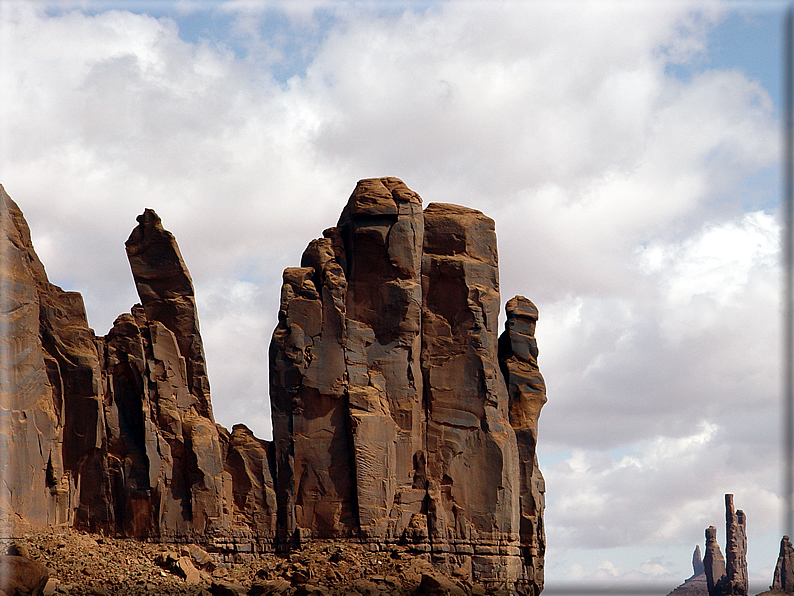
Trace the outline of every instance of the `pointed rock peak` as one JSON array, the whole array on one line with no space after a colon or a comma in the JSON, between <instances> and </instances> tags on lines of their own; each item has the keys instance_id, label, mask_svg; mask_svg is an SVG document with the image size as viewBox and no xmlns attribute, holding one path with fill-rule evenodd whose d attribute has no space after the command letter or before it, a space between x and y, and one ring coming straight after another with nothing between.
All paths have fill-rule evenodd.
<instances>
[{"instance_id":1,"label":"pointed rock peak","mask_svg":"<svg viewBox=\"0 0 794 596\"><path fill-rule=\"evenodd\" d=\"M705 569L702 558L701 551L699 545L696 545L695 549L693 553L692 561L693 569L693 576L697 576L705 573Z\"/></svg>"},{"instance_id":2,"label":"pointed rock peak","mask_svg":"<svg viewBox=\"0 0 794 596\"><path fill-rule=\"evenodd\" d=\"M781 541L779 555L774 574L772 588L782 591L788 594L794 593L794 549L790 541L789 536L784 535Z\"/></svg>"}]
</instances>

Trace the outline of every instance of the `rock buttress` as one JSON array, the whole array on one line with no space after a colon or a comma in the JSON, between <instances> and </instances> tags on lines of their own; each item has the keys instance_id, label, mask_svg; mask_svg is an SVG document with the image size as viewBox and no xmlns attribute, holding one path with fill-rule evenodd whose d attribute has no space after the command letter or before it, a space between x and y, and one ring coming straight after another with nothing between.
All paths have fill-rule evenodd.
<instances>
[{"instance_id":1,"label":"rock buttress","mask_svg":"<svg viewBox=\"0 0 794 596\"><path fill-rule=\"evenodd\" d=\"M300 267L285 269L278 322L269 350L279 541L287 545L313 536L358 537L375 548L398 540L432 556L436 564L474 575L480 581L519 586L527 593L537 593L542 585L543 531L543 486L534 455L538 414L546 393L534 360L531 387L518 376L530 374L517 365L512 376L516 392L513 423L505 377L497 356L498 278L494 222L477 211L459 206L432 204L421 212L421 198L394 177L360 180L338 222L305 250ZM524 340L515 335L516 354ZM524 487L532 494L522 500Z\"/></svg>"},{"instance_id":2,"label":"rock buttress","mask_svg":"<svg viewBox=\"0 0 794 596\"><path fill-rule=\"evenodd\" d=\"M421 199L396 178L362 180L354 191L336 227L326 230L322 239L312 241L304 253L300 267L285 269L279 320L271 345L271 402L276 458L280 540L297 536L337 537L357 535L375 541L392 538L407 527L413 513L420 513L424 491L414 489L414 460L421 447L421 376L419 372L422 220Z\"/></svg>"},{"instance_id":3,"label":"rock buttress","mask_svg":"<svg viewBox=\"0 0 794 596\"><path fill-rule=\"evenodd\" d=\"M519 454L520 490L520 538L529 582L537 595L543 588L544 580L545 533L542 515L545 505L545 483L539 468L536 450L538 421L541 409L546 401L546 387L537 363L538 349L534 334L538 316L537 308L531 301L521 296L516 296L507 302L505 329L499 340L499 360L508 389L510 422L515 430Z\"/></svg>"},{"instance_id":4,"label":"rock buttress","mask_svg":"<svg viewBox=\"0 0 794 596\"><path fill-rule=\"evenodd\" d=\"M425 235L422 271L423 284L422 359L427 417L426 460L428 528L433 549L454 552L472 549L472 566L479 578L496 579L503 574L514 579L523 575L518 554L520 480L518 451L515 433L509 421L507 391L497 358L497 329L500 304L494 222L477 211L453 205L431 203L425 211Z\"/></svg>"},{"instance_id":5,"label":"rock buttress","mask_svg":"<svg viewBox=\"0 0 794 596\"><path fill-rule=\"evenodd\" d=\"M197 401L190 395L185 362L173 333L160 322L148 320L143 307L135 306L130 314L119 315L103 343L105 379L108 458L116 512L116 529L124 535L170 539L199 536L225 530L228 520L223 512L224 474L220 440L215 422L197 412Z\"/></svg>"},{"instance_id":6,"label":"rock buttress","mask_svg":"<svg viewBox=\"0 0 794 596\"><path fill-rule=\"evenodd\" d=\"M733 494L725 494L726 520L726 554L724 558L716 538L716 528L711 526L705 530L706 542L705 554L703 559L709 596L748 596L748 581L746 555L747 544L746 535L746 518L743 511L734 509Z\"/></svg>"},{"instance_id":7,"label":"rock buttress","mask_svg":"<svg viewBox=\"0 0 794 596\"><path fill-rule=\"evenodd\" d=\"M347 370L347 388L360 534L364 539L376 541L398 537L408 526L413 515L420 514L425 490L415 487L414 462L421 452L423 436L422 379L419 360L421 348L421 281L423 222L421 198L395 177L359 181L337 224L345 255L344 266L347 280L345 361Z\"/></svg>"},{"instance_id":8,"label":"rock buttress","mask_svg":"<svg viewBox=\"0 0 794 596\"><path fill-rule=\"evenodd\" d=\"M104 492L102 447L103 423L99 388L100 372L92 332L88 326L82 299L77 292L66 292L48 281L44 268L33 250L29 229L19 208L0 186L0 332L0 422L2 426L0 452L0 474L3 480L0 490L0 518L9 531L15 526L38 526L96 519L101 524L109 515Z\"/></svg>"}]
</instances>

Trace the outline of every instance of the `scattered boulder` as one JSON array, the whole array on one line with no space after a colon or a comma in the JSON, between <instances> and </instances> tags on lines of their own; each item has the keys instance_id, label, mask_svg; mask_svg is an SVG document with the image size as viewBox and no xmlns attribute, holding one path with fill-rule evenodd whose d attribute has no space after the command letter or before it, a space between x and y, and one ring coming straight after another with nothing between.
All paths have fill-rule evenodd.
<instances>
[{"instance_id":1,"label":"scattered boulder","mask_svg":"<svg viewBox=\"0 0 794 596\"><path fill-rule=\"evenodd\" d=\"M39 563L24 556L14 555L2 555L0 559L0 591L9 596L26 596L30 594L37 596L41 594L47 584L49 576L48 569Z\"/></svg>"},{"instance_id":2,"label":"scattered boulder","mask_svg":"<svg viewBox=\"0 0 794 596\"><path fill-rule=\"evenodd\" d=\"M448 578L437 573L423 573L419 587L414 591L414 596L468 596L466 590L459 585Z\"/></svg>"}]
</instances>

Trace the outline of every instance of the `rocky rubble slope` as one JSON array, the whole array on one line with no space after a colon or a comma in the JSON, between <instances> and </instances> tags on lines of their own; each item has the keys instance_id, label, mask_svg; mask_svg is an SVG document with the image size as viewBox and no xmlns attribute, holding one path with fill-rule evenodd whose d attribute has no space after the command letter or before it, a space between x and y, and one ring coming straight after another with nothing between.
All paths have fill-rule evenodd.
<instances>
[{"instance_id":1,"label":"rocky rubble slope","mask_svg":"<svg viewBox=\"0 0 794 596\"><path fill-rule=\"evenodd\" d=\"M96 535L65 529L58 531L31 531L24 537L15 540L29 558L45 566L50 572L45 594L84 596L206 596L219 594L233 596L239 594L285 596L385 596L424 595L477 596L495 592L467 578L462 570L445 577L434 569L429 556L412 554L407 547L396 545L383 552L371 552L356 542L317 540L295 553L276 554L270 553L240 558L235 563L218 560L196 545L168 545Z\"/></svg>"}]
</instances>

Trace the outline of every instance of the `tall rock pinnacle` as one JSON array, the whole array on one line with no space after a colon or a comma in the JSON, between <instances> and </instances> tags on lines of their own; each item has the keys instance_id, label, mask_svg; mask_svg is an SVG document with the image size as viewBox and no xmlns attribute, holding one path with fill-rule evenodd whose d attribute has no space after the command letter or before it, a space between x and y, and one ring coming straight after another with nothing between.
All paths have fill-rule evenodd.
<instances>
[{"instance_id":1,"label":"tall rock pinnacle","mask_svg":"<svg viewBox=\"0 0 794 596\"><path fill-rule=\"evenodd\" d=\"M160 218L153 210L147 209L137 219L138 225L132 232L125 245L133 276L147 319L160 322L175 335L180 354L185 360L189 393L195 400L198 413L212 419L209 386L203 349L199 328L192 280L173 235L163 228Z\"/></svg>"},{"instance_id":2,"label":"tall rock pinnacle","mask_svg":"<svg viewBox=\"0 0 794 596\"><path fill-rule=\"evenodd\" d=\"M726 554L724 558L720 550L716 537L716 527L710 526L706 531L706 552L704 558L704 564L707 580L709 596L748 596L748 580L746 554L747 547L746 532L746 519L743 511L734 509L733 494L725 494L726 518Z\"/></svg>"},{"instance_id":3,"label":"tall rock pinnacle","mask_svg":"<svg viewBox=\"0 0 794 596\"><path fill-rule=\"evenodd\" d=\"M375 548L391 542L408 542L431 555L442 568L463 556L484 581L505 582L536 595L542 588L545 545L542 518L544 486L535 455L537 420L546 390L537 367L534 331L537 309L521 296L508 302L508 329L498 341L499 292L494 222L476 210L454 205L430 204L422 213L421 198L396 177L360 180L336 226L308 245L299 267L285 269L279 320L270 348L271 405L274 430L279 540L357 536Z\"/></svg>"}]
</instances>

